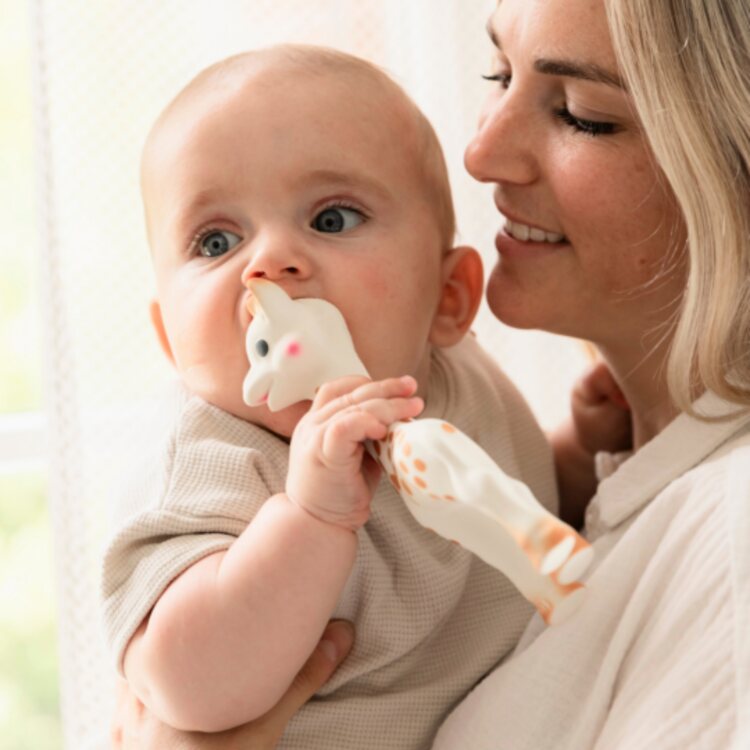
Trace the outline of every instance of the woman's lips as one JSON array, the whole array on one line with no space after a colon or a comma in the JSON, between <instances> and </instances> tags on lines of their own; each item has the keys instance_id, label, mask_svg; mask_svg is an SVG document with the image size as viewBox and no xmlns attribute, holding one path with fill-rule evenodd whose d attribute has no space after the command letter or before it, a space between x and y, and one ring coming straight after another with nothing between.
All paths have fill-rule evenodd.
<instances>
[{"instance_id":1,"label":"woman's lips","mask_svg":"<svg viewBox=\"0 0 750 750\"><path fill-rule=\"evenodd\" d=\"M540 257L559 252L563 248L569 247L569 244L565 238L557 242L526 240L520 240L508 233L504 227L497 234L495 240L495 245L499 253L505 257Z\"/></svg>"}]
</instances>

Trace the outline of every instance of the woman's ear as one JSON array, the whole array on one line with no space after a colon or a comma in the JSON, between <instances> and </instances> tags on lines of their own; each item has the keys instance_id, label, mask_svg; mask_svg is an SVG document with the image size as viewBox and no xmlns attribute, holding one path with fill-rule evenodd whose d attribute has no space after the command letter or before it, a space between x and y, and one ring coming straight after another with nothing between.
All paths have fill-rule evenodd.
<instances>
[{"instance_id":1,"label":"woman's ear","mask_svg":"<svg viewBox=\"0 0 750 750\"><path fill-rule=\"evenodd\" d=\"M151 300L149 304L149 313L152 325L156 333L161 349L173 365L175 364L173 354L166 333L159 303L155 300Z\"/></svg>"},{"instance_id":2,"label":"woman's ear","mask_svg":"<svg viewBox=\"0 0 750 750\"><path fill-rule=\"evenodd\" d=\"M484 277L481 257L475 249L467 246L452 248L443 259L442 276L442 287L438 307L434 316L429 339L432 344L441 347L448 347L458 343L468 331L475 317L482 299Z\"/></svg>"}]
</instances>

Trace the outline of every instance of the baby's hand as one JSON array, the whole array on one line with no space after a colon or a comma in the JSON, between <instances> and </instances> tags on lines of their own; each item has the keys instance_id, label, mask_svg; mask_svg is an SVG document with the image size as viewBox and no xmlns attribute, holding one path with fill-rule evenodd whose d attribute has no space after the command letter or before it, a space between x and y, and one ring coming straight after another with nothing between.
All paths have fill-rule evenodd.
<instances>
[{"instance_id":1,"label":"baby's hand","mask_svg":"<svg viewBox=\"0 0 750 750\"><path fill-rule=\"evenodd\" d=\"M571 400L572 421L578 443L592 457L600 451L615 452L632 448L631 423L629 406L606 364L602 362L595 365L576 382L573 389Z\"/></svg>"},{"instance_id":2,"label":"baby's hand","mask_svg":"<svg viewBox=\"0 0 750 750\"><path fill-rule=\"evenodd\" d=\"M365 524L369 515L370 502L380 475L379 466L365 450L364 441L384 438L388 428L393 422L417 416L423 409L422 399L413 396L417 388L416 380L408 376L373 382L361 377L346 377L331 382L320 388L309 411L299 422L292 435L290 450L290 465L285 490L290 500L318 518L353 531Z\"/></svg>"}]
</instances>

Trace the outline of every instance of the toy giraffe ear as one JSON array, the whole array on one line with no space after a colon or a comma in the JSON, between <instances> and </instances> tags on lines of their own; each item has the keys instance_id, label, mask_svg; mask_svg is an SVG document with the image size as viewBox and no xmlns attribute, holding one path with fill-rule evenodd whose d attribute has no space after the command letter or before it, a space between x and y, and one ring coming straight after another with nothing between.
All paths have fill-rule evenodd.
<instances>
[{"instance_id":1,"label":"toy giraffe ear","mask_svg":"<svg viewBox=\"0 0 750 750\"><path fill-rule=\"evenodd\" d=\"M430 343L440 347L448 347L458 343L468 331L475 317L482 299L484 278L481 258L476 250L467 246L452 248L443 261L441 294L430 332Z\"/></svg>"},{"instance_id":2,"label":"toy giraffe ear","mask_svg":"<svg viewBox=\"0 0 750 750\"><path fill-rule=\"evenodd\" d=\"M173 365L175 364L174 357L172 351L171 346L167 337L159 304L156 300L152 300L149 304L149 313L152 325L156 333L160 346L162 350Z\"/></svg>"},{"instance_id":3,"label":"toy giraffe ear","mask_svg":"<svg viewBox=\"0 0 750 750\"><path fill-rule=\"evenodd\" d=\"M293 301L285 291L279 286L262 278L246 280L246 285L252 295L248 301L248 308L253 316L262 314L267 318L273 320L283 319L286 313L293 313L294 307Z\"/></svg>"}]
</instances>

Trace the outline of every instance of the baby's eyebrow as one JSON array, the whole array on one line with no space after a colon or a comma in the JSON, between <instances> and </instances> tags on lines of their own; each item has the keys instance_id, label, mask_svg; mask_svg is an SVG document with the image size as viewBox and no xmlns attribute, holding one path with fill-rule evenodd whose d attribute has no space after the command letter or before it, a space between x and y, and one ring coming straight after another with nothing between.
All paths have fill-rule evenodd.
<instances>
[{"instance_id":1,"label":"baby's eyebrow","mask_svg":"<svg viewBox=\"0 0 750 750\"><path fill-rule=\"evenodd\" d=\"M176 205L172 214L172 223L177 229L179 233L194 229L193 224L195 215L210 206L216 204L219 200L219 194L213 189L202 189L190 198L187 202Z\"/></svg>"},{"instance_id":2,"label":"baby's eyebrow","mask_svg":"<svg viewBox=\"0 0 750 750\"><path fill-rule=\"evenodd\" d=\"M337 186L366 189L376 194L382 199L392 198L392 192L387 186L370 175L352 170L343 171L332 169L316 169L306 173L300 182L311 184L317 184L322 183Z\"/></svg>"},{"instance_id":3,"label":"baby's eyebrow","mask_svg":"<svg viewBox=\"0 0 750 750\"><path fill-rule=\"evenodd\" d=\"M217 198L217 194L215 190L211 189L202 189L192 196L189 202L184 206L180 207L181 212L184 214L188 214L206 207L216 202Z\"/></svg>"}]
</instances>

